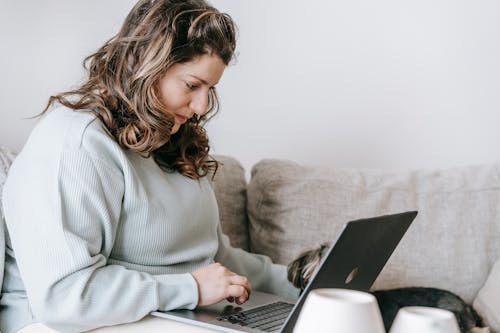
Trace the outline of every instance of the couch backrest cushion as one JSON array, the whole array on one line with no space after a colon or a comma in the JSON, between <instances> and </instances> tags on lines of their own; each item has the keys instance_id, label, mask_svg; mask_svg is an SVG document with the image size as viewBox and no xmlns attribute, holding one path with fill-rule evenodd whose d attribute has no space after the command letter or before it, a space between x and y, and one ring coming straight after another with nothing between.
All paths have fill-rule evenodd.
<instances>
[{"instance_id":1,"label":"couch backrest cushion","mask_svg":"<svg viewBox=\"0 0 500 333\"><path fill-rule=\"evenodd\" d=\"M248 221L246 213L246 185L245 172L243 167L236 159L226 156L218 155L214 158L220 162L219 167L216 173L214 181L214 189L218 204L221 226L224 233L229 236L230 240L232 246L248 250Z\"/></svg>"},{"instance_id":2,"label":"couch backrest cushion","mask_svg":"<svg viewBox=\"0 0 500 333\"><path fill-rule=\"evenodd\" d=\"M482 317L484 322L491 328L492 332L500 332L500 258L494 265L484 285L480 290L473 304L475 309Z\"/></svg>"},{"instance_id":3,"label":"couch backrest cushion","mask_svg":"<svg viewBox=\"0 0 500 333\"><path fill-rule=\"evenodd\" d=\"M429 286L447 289L460 295L470 303L483 284L493 263L500 255L500 165L475 166L443 170L388 171L360 169L340 169L303 166L289 161L275 160L264 160L254 166L248 189L248 205L250 245L252 251L269 255L275 262L288 263L305 249L315 247L321 243L335 239L344 223L351 220L417 209L419 214L375 283L374 289L382 289L409 286Z\"/></svg>"},{"instance_id":4,"label":"couch backrest cushion","mask_svg":"<svg viewBox=\"0 0 500 333\"><path fill-rule=\"evenodd\" d=\"M0 148L0 292L2 287L4 269L5 255L5 231L4 218L2 208L2 200L3 186L5 182L7 175L8 170L14 158L14 154L11 152L1 147Z\"/></svg>"}]
</instances>

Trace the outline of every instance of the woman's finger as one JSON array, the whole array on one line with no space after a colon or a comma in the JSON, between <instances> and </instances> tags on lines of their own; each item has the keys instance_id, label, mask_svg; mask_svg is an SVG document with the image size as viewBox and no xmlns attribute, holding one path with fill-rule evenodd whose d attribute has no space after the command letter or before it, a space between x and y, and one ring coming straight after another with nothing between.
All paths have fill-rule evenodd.
<instances>
[{"instance_id":1,"label":"woman's finger","mask_svg":"<svg viewBox=\"0 0 500 333\"><path fill-rule=\"evenodd\" d=\"M239 285L245 288L246 289L248 294L250 294L252 289L250 284L247 278L243 276L238 275L234 275L229 278L229 282L234 285Z\"/></svg>"},{"instance_id":2,"label":"woman's finger","mask_svg":"<svg viewBox=\"0 0 500 333\"><path fill-rule=\"evenodd\" d=\"M236 299L237 298L244 295L246 291L246 290L243 286L239 285L229 285L226 290L227 296L226 298L232 297Z\"/></svg>"},{"instance_id":3,"label":"woman's finger","mask_svg":"<svg viewBox=\"0 0 500 333\"><path fill-rule=\"evenodd\" d=\"M249 296L248 291L247 293L246 290L244 295L239 297L235 300L238 305L240 305L247 301L249 298Z\"/></svg>"}]
</instances>

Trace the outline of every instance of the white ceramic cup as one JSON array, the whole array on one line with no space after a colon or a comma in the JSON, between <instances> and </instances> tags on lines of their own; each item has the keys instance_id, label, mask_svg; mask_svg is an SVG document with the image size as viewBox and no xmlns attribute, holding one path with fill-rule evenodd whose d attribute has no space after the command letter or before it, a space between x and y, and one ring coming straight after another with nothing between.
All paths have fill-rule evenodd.
<instances>
[{"instance_id":1,"label":"white ceramic cup","mask_svg":"<svg viewBox=\"0 0 500 333\"><path fill-rule=\"evenodd\" d=\"M389 333L460 333L460 330L454 314L450 311L431 307L412 306L401 308L398 312Z\"/></svg>"},{"instance_id":2,"label":"white ceramic cup","mask_svg":"<svg viewBox=\"0 0 500 333\"><path fill-rule=\"evenodd\" d=\"M293 331L295 333L309 333L313 332L318 333L326 332L357 333L385 333L383 322L377 302L374 296L368 293L352 290L327 288L313 290L308 294L300 313Z\"/></svg>"}]
</instances>

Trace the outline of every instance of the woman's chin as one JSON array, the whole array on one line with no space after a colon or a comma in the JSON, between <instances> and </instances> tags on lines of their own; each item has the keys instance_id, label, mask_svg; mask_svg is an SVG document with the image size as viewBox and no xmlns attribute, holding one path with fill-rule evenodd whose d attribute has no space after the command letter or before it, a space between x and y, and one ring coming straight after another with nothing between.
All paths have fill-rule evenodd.
<instances>
[{"instance_id":1,"label":"woman's chin","mask_svg":"<svg viewBox=\"0 0 500 333\"><path fill-rule=\"evenodd\" d=\"M171 130L171 135L175 134L179 131L180 127L180 124L176 124L178 123L174 124L174 125Z\"/></svg>"}]
</instances>

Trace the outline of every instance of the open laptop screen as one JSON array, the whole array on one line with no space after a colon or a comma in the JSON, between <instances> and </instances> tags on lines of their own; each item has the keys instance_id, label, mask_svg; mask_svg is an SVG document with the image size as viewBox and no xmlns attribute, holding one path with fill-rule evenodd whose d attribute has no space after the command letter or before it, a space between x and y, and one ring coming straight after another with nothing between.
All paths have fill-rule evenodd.
<instances>
[{"instance_id":1,"label":"open laptop screen","mask_svg":"<svg viewBox=\"0 0 500 333\"><path fill-rule=\"evenodd\" d=\"M285 323L282 332L291 333L301 308L310 290L320 288L341 288L365 291L369 290L411 224L417 215L416 211L402 213L352 221L346 224L339 237L322 261L320 267L304 290Z\"/></svg>"}]
</instances>

